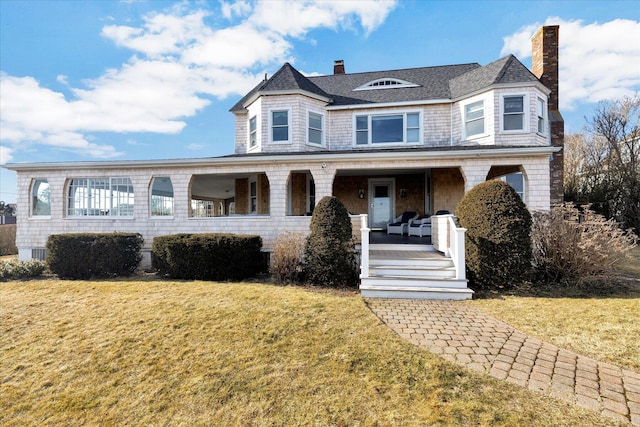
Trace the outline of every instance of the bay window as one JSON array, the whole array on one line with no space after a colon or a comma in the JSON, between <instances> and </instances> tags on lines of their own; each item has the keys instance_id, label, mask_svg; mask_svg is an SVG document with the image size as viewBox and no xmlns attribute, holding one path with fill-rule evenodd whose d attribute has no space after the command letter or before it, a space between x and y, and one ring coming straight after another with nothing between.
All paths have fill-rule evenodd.
<instances>
[{"instance_id":1,"label":"bay window","mask_svg":"<svg viewBox=\"0 0 640 427\"><path fill-rule=\"evenodd\" d=\"M475 102L465 105L464 110L465 132L466 137L468 138L472 136L484 134L484 102L483 100Z\"/></svg>"},{"instance_id":2,"label":"bay window","mask_svg":"<svg viewBox=\"0 0 640 427\"><path fill-rule=\"evenodd\" d=\"M290 142L289 137L289 126L290 128L289 117L290 115L288 110L279 110L275 111L271 111L270 117L271 131L271 142L278 143L286 143Z\"/></svg>"},{"instance_id":3,"label":"bay window","mask_svg":"<svg viewBox=\"0 0 640 427\"><path fill-rule=\"evenodd\" d=\"M502 129L505 131L521 131L525 130L525 109L524 111L525 103L525 98L522 94L517 96L503 96L503 125Z\"/></svg>"}]
</instances>

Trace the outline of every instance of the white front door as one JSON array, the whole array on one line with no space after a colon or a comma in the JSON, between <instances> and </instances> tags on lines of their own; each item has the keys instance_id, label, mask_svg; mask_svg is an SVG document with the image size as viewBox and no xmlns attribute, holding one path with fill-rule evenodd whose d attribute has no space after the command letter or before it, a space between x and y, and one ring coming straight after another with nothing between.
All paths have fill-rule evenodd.
<instances>
[{"instance_id":1,"label":"white front door","mask_svg":"<svg viewBox=\"0 0 640 427\"><path fill-rule=\"evenodd\" d=\"M369 179L369 227L373 229L386 229L387 224L394 218L395 202L395 188L393 179L376 179Z\"/></svg>"}]
</instances>

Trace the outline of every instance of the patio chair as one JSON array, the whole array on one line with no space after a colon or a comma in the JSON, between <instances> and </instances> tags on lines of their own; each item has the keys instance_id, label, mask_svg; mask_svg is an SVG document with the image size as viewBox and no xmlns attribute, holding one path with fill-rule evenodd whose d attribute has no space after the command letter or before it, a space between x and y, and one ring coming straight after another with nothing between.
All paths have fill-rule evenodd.
<instances>
[{"instance_id":1,"label":"patio chair","mask_svg":"<svg viewBox=\"0 0 640 427\"><path fill-rule=\"evenodd\" d=\"M410 236L418 236L420 237L429 236L432 234L431 223L431 217L426 218L416 219L410 220L407 227L409 237Z\"/></svg>"},{"instance_id":2,"label":"patio chair","mask_svg":"<svg viewBox=\"0 0 640 427\"><path fill-rule=\"evenodd\" d=\"M418 218L419 213L414 211L408 211L395 218L392 222L387 225L387 234L398 234L403 235L405 230L407 227L410 220Z\"/></svg>"}]
</instances>

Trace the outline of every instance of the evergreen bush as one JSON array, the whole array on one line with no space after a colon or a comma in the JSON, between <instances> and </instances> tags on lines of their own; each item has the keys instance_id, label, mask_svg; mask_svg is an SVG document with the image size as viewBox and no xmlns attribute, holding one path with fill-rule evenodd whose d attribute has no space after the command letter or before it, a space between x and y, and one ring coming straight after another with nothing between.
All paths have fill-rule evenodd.
<instances>
[{"instance_id":1,"label":"evergreen bush","mask_svg":"<svg viewBox=\"0 0 640 427\"><path fill-rule=\"evenodd\" d=\"M68 234L50 235L46 245L47 253L46 262L51 272L61 278L76 279L105 278L119 276L130 276L135 272L142 258L141 251L143 240L140 234L136 233L79 233L75 234Z\"/></svg>"},{"instance_id":2,"label":"evergreen bush","mask_svg":"<svg viewBox=\"0 0 640 427\"><path fill-rule=\"evenodd\" d=\"M152 266L158 273L175 279L206 280L218 281L223 280L241 280L253 277L264 270L265 260L261 252L262 244L261 237L252 235L212 234L180 234L156 237L153 241L152 250Z\"/></svg>"},{"instance_id":3,"label":"evergreen bush","mask_svg":"<svg viewBox=\"0 0 640 427\"><path fill-rule=\"evenodd\" d=\"M531 215L522 200L509 184L498 180L491 180L479 184L467 192L455 211L461 226L467 229L466 236L466 258L468 277L471 285L479 289L508 288L530 280L532 251L530 235L532 223Z\"/></svg>"},{"instance_id":4,"label":"evergreen bush","mask_svg":"<svg viewBox=\"0 0 640 427\"><path fill-rule=\"evenodd\" d=\"M46 268L46 265L44 261L33 259L25 261L18 261L17 259L3 262L0 262L0 280L21 279L35 277L42 275Z\"/></svg>"},{"instance_id":5,"label":"evergreen bush","mask_svg":"<svg viewBox=\"0 0 640 427\"><path fill-rule=\"evenodd\" d=\"M337 287L357 285L358 275L355 257L351 221L347 210L338 198L328 196L321 199L315 207L311 221L309 234L306 241L304 264L304 268L306 279L315 284Z\"/></svg>"}]
</instances>

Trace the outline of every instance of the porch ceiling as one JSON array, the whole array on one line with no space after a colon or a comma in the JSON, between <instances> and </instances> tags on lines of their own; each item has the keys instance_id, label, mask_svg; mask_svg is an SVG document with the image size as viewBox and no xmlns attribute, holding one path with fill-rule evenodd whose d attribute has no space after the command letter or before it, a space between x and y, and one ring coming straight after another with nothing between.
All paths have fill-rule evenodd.
<instances>
[{"instance_id":1,"label":"porch ceiling","mask_svg":"<svg viewBox=\"0 0 640 427\"><path fill-rule=\"evenodd\" d=\"M338 169L335 176L377 176L400 175L407 175L419 173L423 173L429 170L424 168L412 168L404 169L395 168L391 169Z\"/></svg>"}]
</instances>

